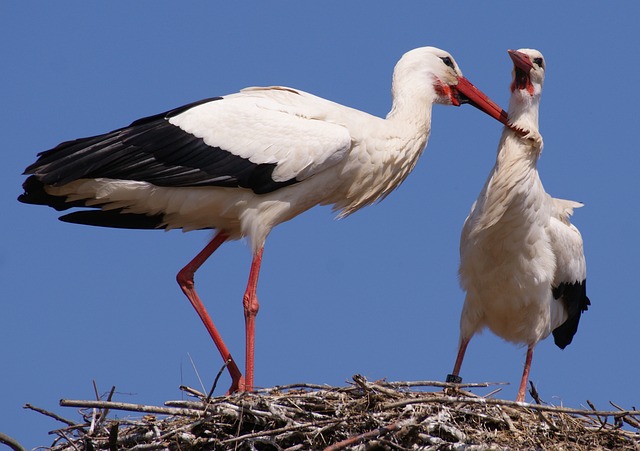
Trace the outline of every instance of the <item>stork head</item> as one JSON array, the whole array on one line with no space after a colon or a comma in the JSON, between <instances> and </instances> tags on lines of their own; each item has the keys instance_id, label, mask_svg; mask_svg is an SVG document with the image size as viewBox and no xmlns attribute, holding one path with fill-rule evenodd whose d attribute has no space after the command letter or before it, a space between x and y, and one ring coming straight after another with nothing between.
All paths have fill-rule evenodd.
<instances>
[{"instance_id":1,"label":"stork head","mask_svg":"<svg viewBox=\"0 0 640 451\"><path fill-rule=\"evenodd\" d=\"M393 85L394 97L405 95L409 98L430 104L435 103L458 106L465 103L469 103L502 123L507 125L507 113L487 96L464 77L454 58L446 51L433 47L421 47L405 53L395 67L393 79Z\"/></svg>"},{"instance_id":2,"label":"stork head","mask_svg":"<svg viewBox=\"0 0 640 451\"><path fill-rule=\"evenodd\" d=\"M510 87L512 95L510 99L509 110L510 127L535 144L534 148L542 151L542 138L538 130L538 119L539 105L545 74L546 61L539 50L522 48L518 50L507 50L514 64L513 79Z\"/></svg>"},{"instance_id":3,"label":"stork head","mask_svg":"<svg viewBox=\"0 0 640 451\"><path fill-rule=\"evenodd\" d=\"M545 75L545 63L543 55L538 50L525 48L517 50L507 50L514 64L513 75L513 80L511 86L511 93L518 91L523 95L534 96L540 96Z\"/></svg>"}]
</instances>

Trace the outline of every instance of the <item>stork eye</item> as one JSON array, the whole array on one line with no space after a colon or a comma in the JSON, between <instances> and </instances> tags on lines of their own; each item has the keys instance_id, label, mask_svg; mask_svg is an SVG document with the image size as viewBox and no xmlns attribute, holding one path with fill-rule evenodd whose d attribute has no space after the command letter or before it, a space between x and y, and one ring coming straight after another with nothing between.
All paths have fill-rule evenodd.
<instances>
[{"instance_id":1,"label":"stork eye","mask_svg":"<svg viewBox=\"0 0 640 451\"><path fill-rule=\"evenodd\" d=\"M441 57L441 59L444 63L447 66L453 69L455 69L454 64L451 58L449 57Z\"/></svg>"},{"instance_id":2,"label":"stork eye","mask_svg":"<svg viewBox=\"0 0 640 451\"><path fill-rule=\"evenodd\" d=\"M538 57L533 59L533 62L539 66L539 67L544 68L543 61L544 60L540 57Z\"/></svg>"}]
</instances>

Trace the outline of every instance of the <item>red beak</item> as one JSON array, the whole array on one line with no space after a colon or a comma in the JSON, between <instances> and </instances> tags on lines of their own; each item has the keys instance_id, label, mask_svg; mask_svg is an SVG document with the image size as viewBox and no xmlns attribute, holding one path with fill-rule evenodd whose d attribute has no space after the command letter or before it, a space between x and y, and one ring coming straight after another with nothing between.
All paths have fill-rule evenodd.
<instances>
[{"instance_id":1,"label":"red beak","mask_svg":"<svg viewBox=\"0 0 640 451\"><path fill-rule=\"evenodd\" d=\"M489 115L505 125L509 125L507 112L494 102L487 96L464 77L459 77L458 84L453 88L458 94L458 100L460 104L464 103L468 103Z\"/></svg>"},{"instance_id":2,"label":"red beak","mask_svg":"<svg viewBox=\"0 0 640 451\"><path fill-rule=\"evenodd\" d=\"M533 65L530 60L529 56L523 53L519 52L515 50L508 50L508 53L516 67L522 70L527 74L533 69Z\"/></svg>"}]
</instances>

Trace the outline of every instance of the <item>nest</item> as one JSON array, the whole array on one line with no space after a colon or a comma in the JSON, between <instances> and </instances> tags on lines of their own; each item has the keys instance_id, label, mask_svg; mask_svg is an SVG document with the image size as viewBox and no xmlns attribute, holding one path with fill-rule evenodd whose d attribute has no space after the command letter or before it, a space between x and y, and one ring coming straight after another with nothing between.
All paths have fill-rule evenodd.
<instances>
[{"instance_id":1,"label":"nest","mask_svg":"<svg viewBox=\"0 0 640 451\"><path fill-rule=\"evenodd\" d=\"M79 408L83 421L76 422L32 406L26 406L64 422L68 426L50 432L56 437L50 450L59 451L134 450L317 450L499 450L503 449L592 450L597 449L640 450L640 411L623 409L613 404L616 410L599 411L589 402L590 410L572 409L542 404L532 385L532 393L537 404L519 403L493 398L497 390L481 397L465 390L470 387L486 387L493 384L451 384L436 382L370 382L357 374L346 388L303 383L214 398L188 388L181 387L196 398L192 401L167 401L164 407L112 402L113 389L107 400L87 401L62 400L60 405ZM118 419L113 411L138 412Z\"/></svg>"}]
</instances>

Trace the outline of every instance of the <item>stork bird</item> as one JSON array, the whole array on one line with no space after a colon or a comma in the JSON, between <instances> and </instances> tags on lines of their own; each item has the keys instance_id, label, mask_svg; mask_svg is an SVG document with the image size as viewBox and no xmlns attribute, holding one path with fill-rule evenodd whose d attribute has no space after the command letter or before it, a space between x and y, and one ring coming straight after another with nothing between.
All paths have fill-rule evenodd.
<instances>
[{"instance_id":1,"label":"stork bird","mask_svg":"<svg viewBox=\"0 0 640 451\"><path fill-rule=\"evenodd\" d=\"M574 209L583 205L577 202L553 198L545 192L537 170L537 163L542 150L542 138L538 131L538 112L545 71L544 58L538 50L521 49L508 51L514 65L509 112L510 127L505 127L499 143L496 164L464 224L461 236L460 250L461 260L459 273L466 296L461 315L459 350L452 374L446 379L451 382L460 382L459 372L467 346L473 335L486 327L507 341L527 345L526 361L516 401L523 402L535 344L552 333L557 346L563 349L573 340L582 313L591 304L586 295L586 267L581 234L569 221Z\"/></svg>"},{"instance_id":2,"label":"stork bird","mask_svg":"<svg viewBox=\"0 0 640 451\"><path fill-rule=\"evenodd\" d=\"M39 154L39 158L24 171L30 175L23 184L24 192L18 199L24 203L48 205L58 210L80 207L89 208L62 216L61 221L107 227L157 229L216 229L217 233L201 252L177 274L178 283L205 325L227 366L232 379L231 391L252 390L254 383L254 325L259 306L256 291L265 240L273 227L298 215L316 205L332 205L341 218L383 198L401 183L414 167L428 141L433 103L456 105L470 103L499 121L507 123L506 113L466 79L449 53L433 47L425 47L408 51L396 65L393 75L391 112L383 119L288 87L254 87L226 96L207 99L135 121L131 125L102 135L66 142ZM253 253L248 283L243 300L246 331L246 380L242 375L195 290L193 274L221 244L248 236Z\"/></svg>"}]
</instances>

